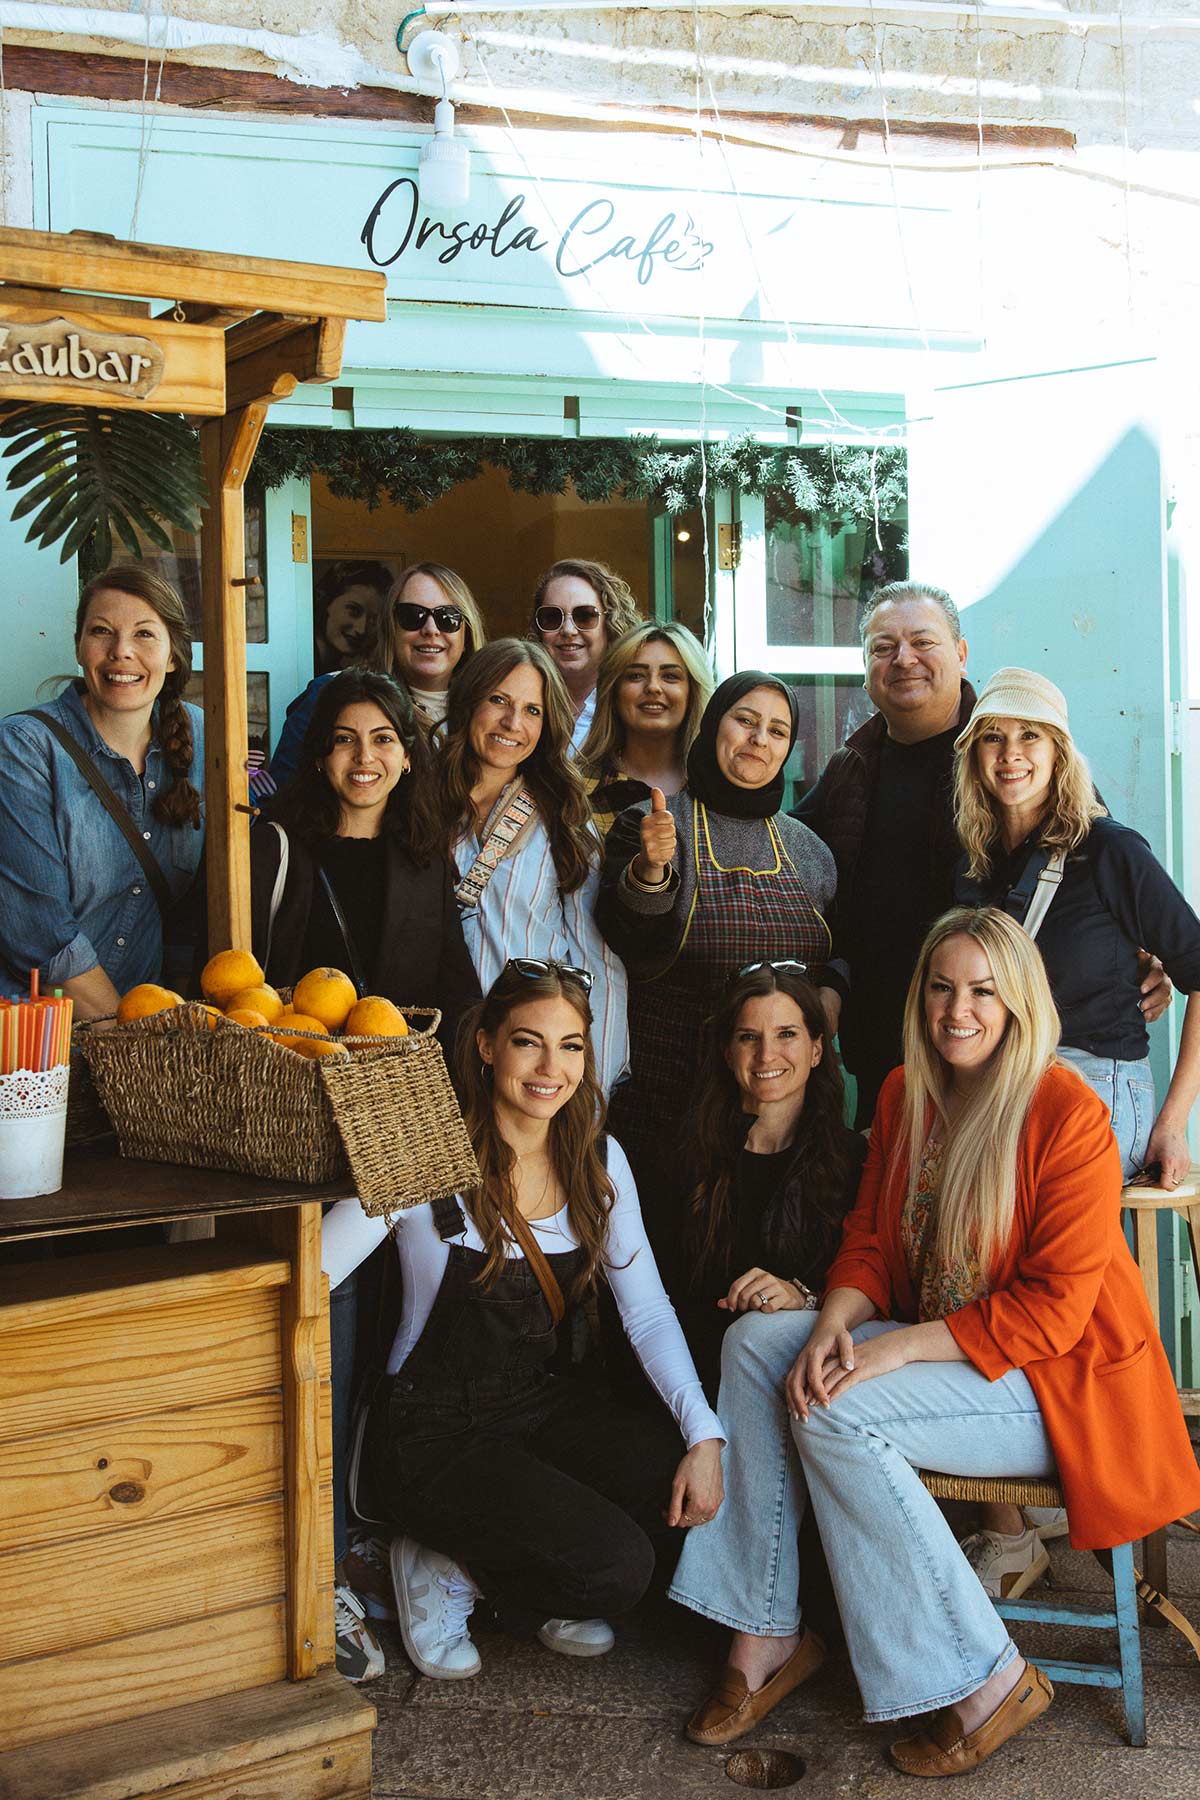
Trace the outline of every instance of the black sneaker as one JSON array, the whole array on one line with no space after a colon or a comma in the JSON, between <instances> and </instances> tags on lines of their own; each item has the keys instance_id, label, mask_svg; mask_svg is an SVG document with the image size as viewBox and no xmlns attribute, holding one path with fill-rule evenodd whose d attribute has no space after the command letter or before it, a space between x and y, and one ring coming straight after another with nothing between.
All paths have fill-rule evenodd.
<instances>
[{"instance_id":1,"label":"black sneaker","mask_svg":"<svg viewBox=\"0 0 1200 1800\"><path fill-rule=\"evenodd\" d=\"M367 1622L362 1603L349 1586L337 1585L334 1592L335 1615L336 1665L339 1673L351 1683L358 1684L368 1682L383 1673L386 1665L383 1650Z\"/></svg>"}]
</instances>

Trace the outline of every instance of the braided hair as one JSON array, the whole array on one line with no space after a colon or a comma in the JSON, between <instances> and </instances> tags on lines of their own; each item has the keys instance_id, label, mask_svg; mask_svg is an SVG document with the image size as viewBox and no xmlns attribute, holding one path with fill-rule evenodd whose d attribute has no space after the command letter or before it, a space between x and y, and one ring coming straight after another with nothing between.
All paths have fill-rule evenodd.
<instances>
[{"instance_id":1,"label":"braided hair","mask_svg":"<svg viewBox=\"0 0 1200 1800\"><path fill-rule=\"evenodd\" d=\"M113 566L87 583L81 594L75 620L75 642L78 647L92 600L105 591L115 591L145 602L157 613L167 631L173 668L165 677L156 706L153 730L173 779L153 803L154 816L171 827L190 823L197 830L202 824L201 794L190 779L195 758L191 720L182 696L192 674L192 645L190 624L185 606L177 591L163 578L137 562Z\"/></svg>"}]
</instances>

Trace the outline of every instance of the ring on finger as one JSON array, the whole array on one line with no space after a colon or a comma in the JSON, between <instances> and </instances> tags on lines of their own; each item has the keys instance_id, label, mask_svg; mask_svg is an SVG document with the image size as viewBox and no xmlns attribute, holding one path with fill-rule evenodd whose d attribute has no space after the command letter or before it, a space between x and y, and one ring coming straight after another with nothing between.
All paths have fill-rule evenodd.
<instances>
[{"instance_id":1,"label":"ring on finger","mask_svg":"<svg viewBox=\"0 0 1200 1800\"><path fill-rule=\"evenodd\" d=\"M768 1296L763 1292L759 1292L757 1296L758 1303L760 1308L766 1308L768 1304Z\"/></svg>"}]
</instances>

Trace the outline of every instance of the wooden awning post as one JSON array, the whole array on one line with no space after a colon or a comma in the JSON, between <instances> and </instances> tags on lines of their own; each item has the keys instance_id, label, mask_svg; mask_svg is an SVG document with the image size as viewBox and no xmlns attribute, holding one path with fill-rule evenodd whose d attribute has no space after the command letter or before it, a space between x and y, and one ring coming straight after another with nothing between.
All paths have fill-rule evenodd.
<instances>
[{"instance_id":1,"label":"wooden awning post","mask_svg":"<svg viewBox=\"0 0 1200 1800\"><path fill-rule=\"evenodd\" d=\"M250 949L251 933L247 743L244 521L244 484L267 415L268 403L262 400L200 425L200 442L208 494L200 535L205 717L205 797L209 911L208 946L210 955L223 948Z\"/></svg>"}]
</instances>

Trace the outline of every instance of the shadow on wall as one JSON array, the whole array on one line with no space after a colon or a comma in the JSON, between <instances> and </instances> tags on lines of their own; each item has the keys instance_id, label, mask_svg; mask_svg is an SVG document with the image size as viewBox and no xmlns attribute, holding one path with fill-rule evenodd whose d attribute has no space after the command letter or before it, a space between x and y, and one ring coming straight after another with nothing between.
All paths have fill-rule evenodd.
<instances>
[{"instance_id":1,"label":"shadow on wall","mask_svg":"<svg viewBox=\"0 0 1200 1800\"><path fill-rule=\"evenodd\" d=\"M969 644L969 670L977 687L997 667L1010 664L1038 669L1060 685L1067 696L1073 732L1114 815L1136 826L1169 864L1168 805L1171 785L1168 668L1169 638L1161 468L1157 446L1146 431L1134 427L1125 433L1085 482L987 593L964 609L963 627Z\"/></svg>"}]
</instances>

